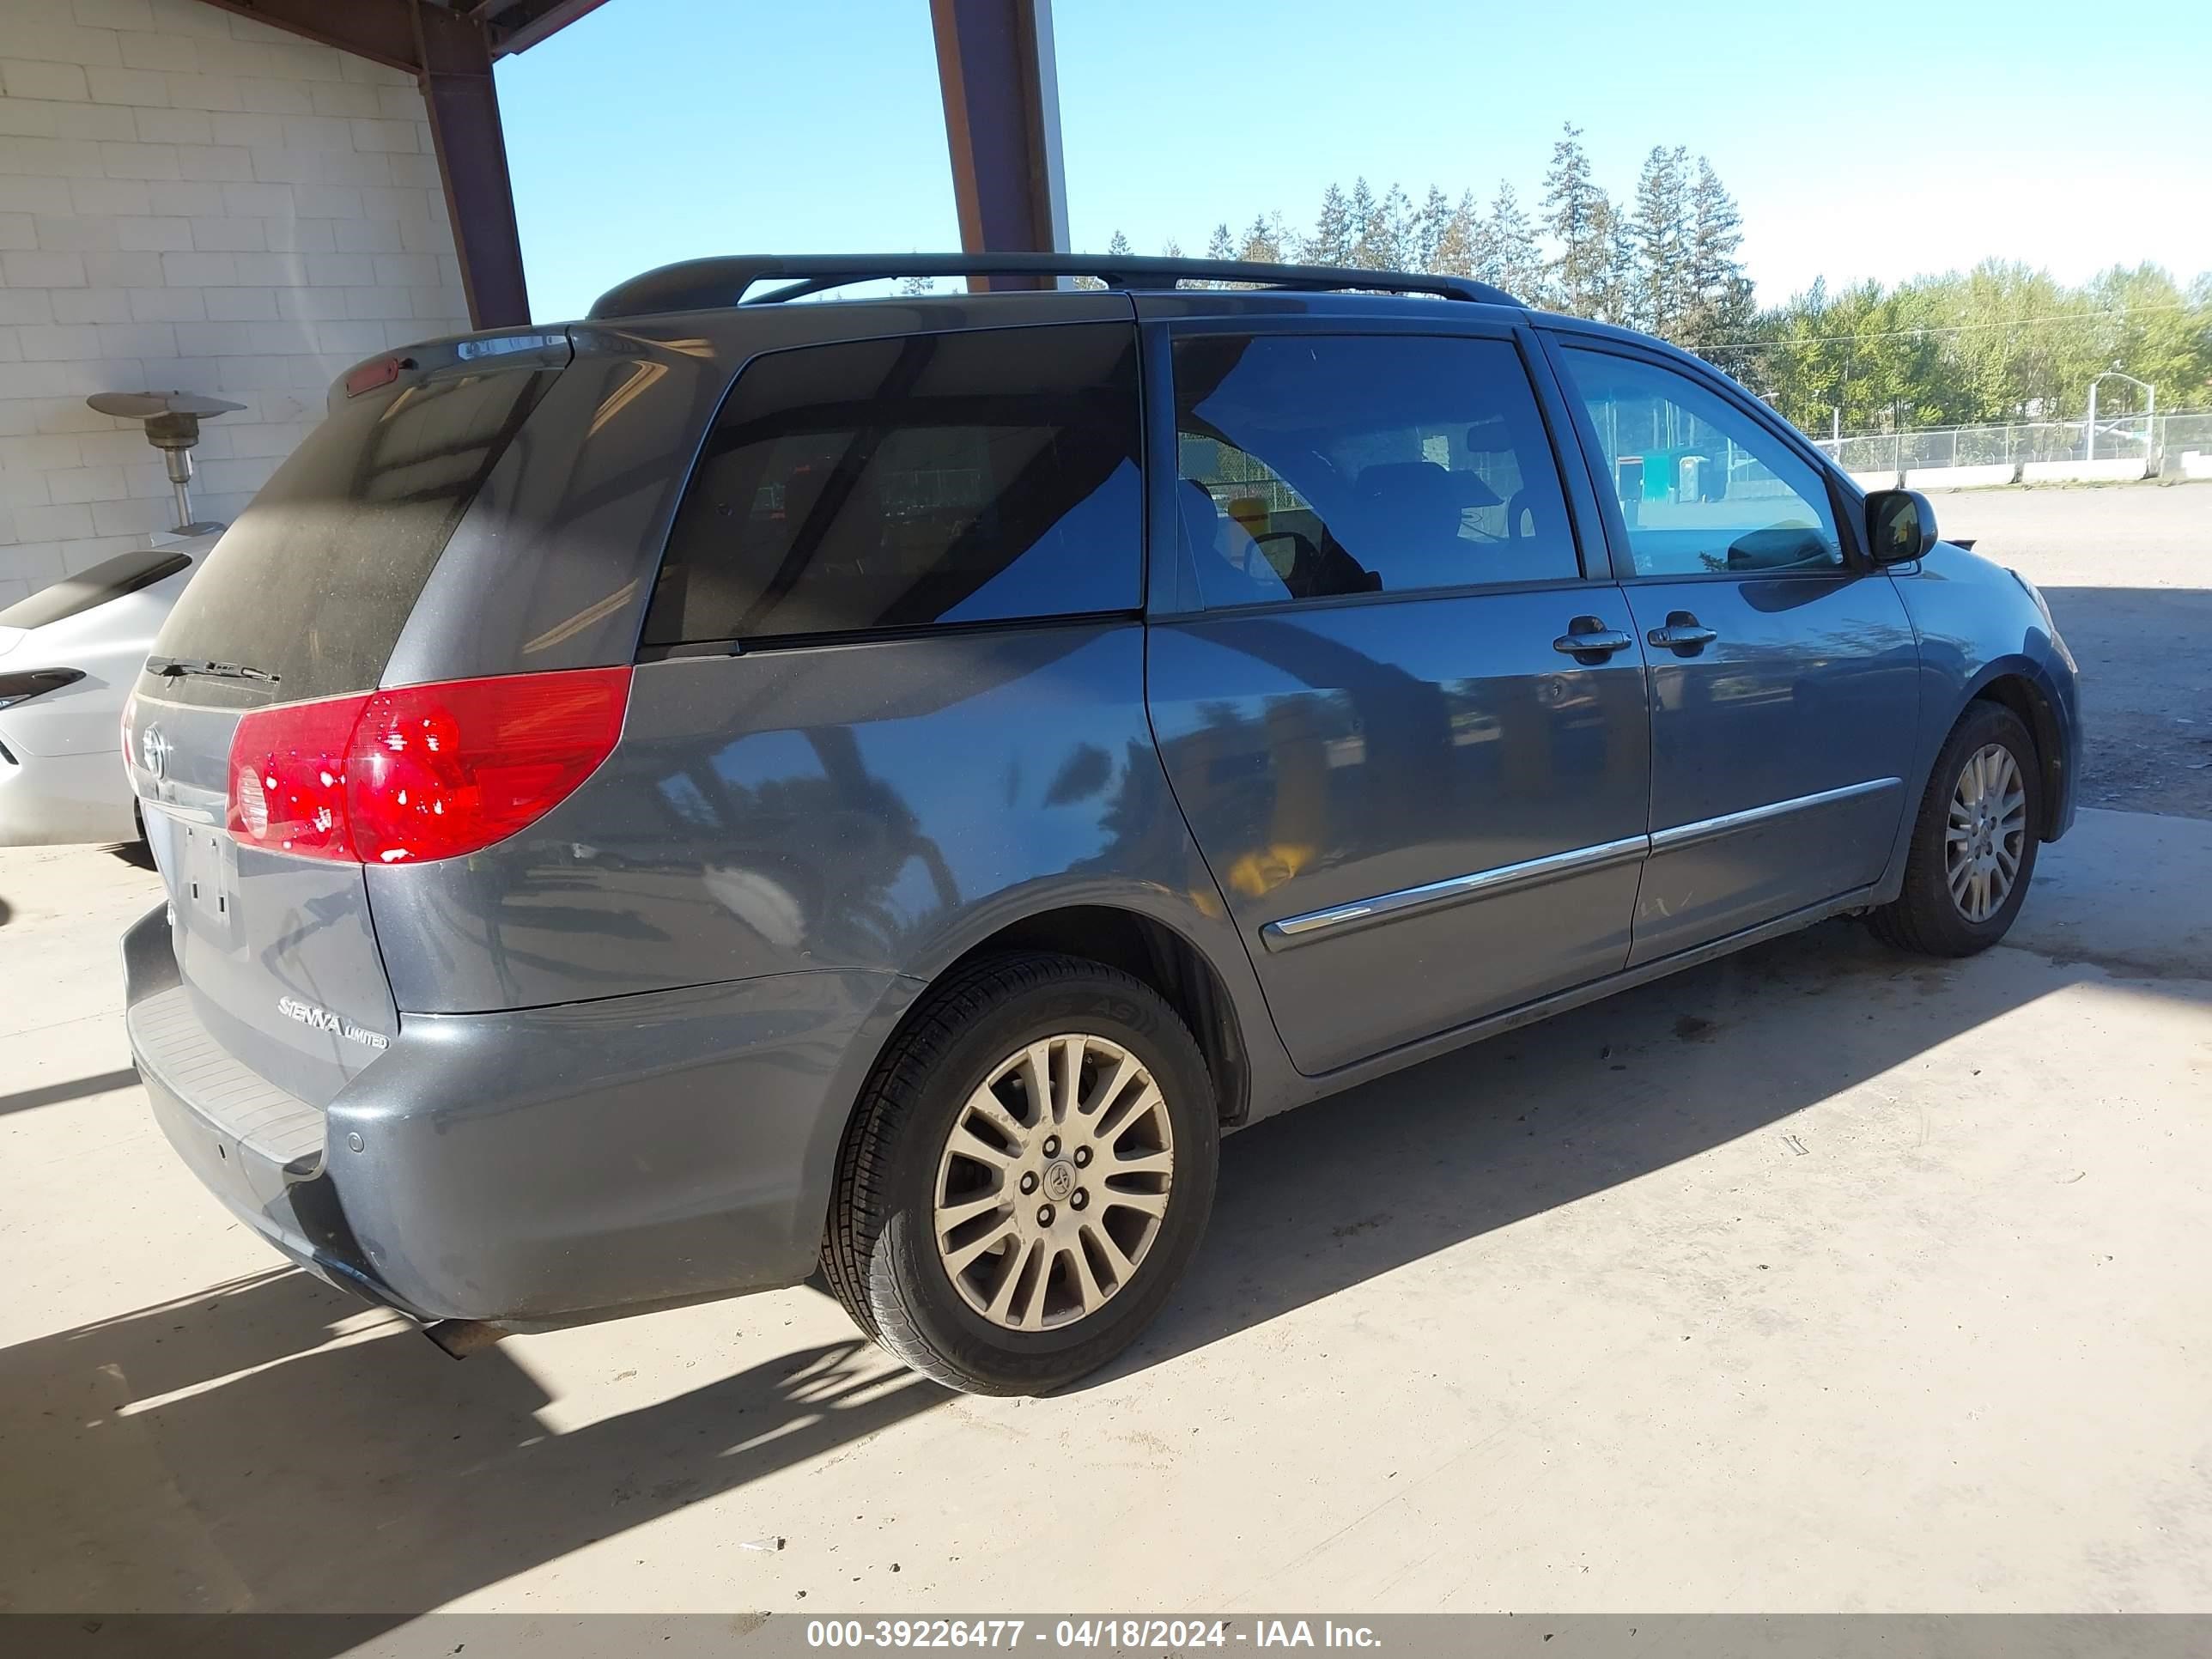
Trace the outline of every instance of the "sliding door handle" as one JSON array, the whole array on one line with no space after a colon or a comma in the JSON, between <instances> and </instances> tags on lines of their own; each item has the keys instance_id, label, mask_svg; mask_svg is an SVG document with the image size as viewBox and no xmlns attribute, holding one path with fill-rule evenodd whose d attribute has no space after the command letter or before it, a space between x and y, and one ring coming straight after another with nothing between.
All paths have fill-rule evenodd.
<instances>
[{"instance_id":1,"label":"sliding door handle","mask_svg":"<svg viewBox=\"0 0 2212 1659\"><path fill-rule=\"evenodd\" d=\"M1696 652L1718 637L1717 630L1701 624L1694 614L1686 611L1676 611L1668 612L1666 625L1649 630L1647 639L1653 647L1691 653Z\"/></svg>"}]
</instances>

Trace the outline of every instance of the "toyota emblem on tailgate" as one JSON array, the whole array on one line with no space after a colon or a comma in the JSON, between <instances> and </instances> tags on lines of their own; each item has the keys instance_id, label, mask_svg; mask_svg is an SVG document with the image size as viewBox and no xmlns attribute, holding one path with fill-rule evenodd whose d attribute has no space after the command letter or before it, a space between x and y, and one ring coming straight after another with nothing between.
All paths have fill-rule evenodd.
<instances>
[{"instance_id":1,"label":"toyota emblem on tailgate","mask_svg":"<svg viewBox=\"0 0 2212 1659\"><path fill-rule=\"evenodd\" d=\"M149 725L142 734L140 746L144 765L157 781L166 781L167 764L171 751L171 744L157 726Z\"/></svg>"}]
</instances>

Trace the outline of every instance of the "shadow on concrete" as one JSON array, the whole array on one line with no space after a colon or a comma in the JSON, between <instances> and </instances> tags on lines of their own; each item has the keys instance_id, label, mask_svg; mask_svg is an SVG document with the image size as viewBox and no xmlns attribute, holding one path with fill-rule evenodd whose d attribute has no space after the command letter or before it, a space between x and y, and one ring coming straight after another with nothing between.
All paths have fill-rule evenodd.
<instances>
[{"instance_id":1,"label":"shadow on concrete","mask_svg":"<svg viewBox=\"0 0 2212 1659\"><path fill-rule=\"evenodd\" d=\"M1265 1121L1224 1143L1219 1192L1204 1248L1170 1309L1132 1352L1078 1390L1217 1341L1480 1235L1778 1125L1781 1120L1898 1066L2056 988L2040 966L2031 994L2002 951L1964 964L1905 957L1884 948L1858 923L1840 920L1654 983ZM2202 982L2124 981L2128 994L2201 997ZM2095 966L2053 964L2069 978L2105 978Z\"/></svg>"},{"instance_id":2,"label":"shadow on concrete","mask_svg":"<svg viewBox=\"0 0 2212 1659\"><path fill-rule=\"evenodd\" d=\"M110 844L104 850L118 861L137 869L149 872L157 868L149 845L143 839Z\"/></svg>"},{"instance_id":3,"label":"shadow on concrete","mask_svg":"<svg viewBox=\"0 0 2212 1659\"><path fill-rule=\"evenodd\" d=\"M8 1469L9 1504L0 1507L0 1609L95 1612L239 1610L388 1612L392 1622L859 1439L947 1399L944 1391L895 1366L862 1338L776 1352L684 1395L559 1432L539 1419L551 1401L522 1366L496 1347L456 1364L405 1324L287 1268L0 1352L0 1461ZM776 1534L775 1516L737 1519L730 1548Z\"/></svg>"},{"instance_id":4,"label":"shadow on concrete","mask_svg":"<svg viewBox=\"0 0 2212 1659\"><path fill-rule=\"evenodd\" d=\"M2043 589L2055 621L2081 668L2085 739L2081 805L2212 818L2212 589L2057 586Z\"/></svg>"},{"instance_id":5,"label":"shadow on concrete","mask_svg":"<svg viewBox=\"0 0 2212 1659\"><path fill-rule=\"evenodd\" d=\"M0 1096L0 1115L97 1095L138 1084L139 1079L135 1068L126 1068L40 1086Z\"/></svg>"}]
</instances>

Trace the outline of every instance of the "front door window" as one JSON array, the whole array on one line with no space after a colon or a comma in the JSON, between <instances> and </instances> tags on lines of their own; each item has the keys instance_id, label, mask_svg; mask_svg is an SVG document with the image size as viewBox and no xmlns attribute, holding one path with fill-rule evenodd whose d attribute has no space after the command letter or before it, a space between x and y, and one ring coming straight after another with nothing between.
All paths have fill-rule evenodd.
<instances>
[{"instance_id":1,"label":"front door window","mask_svg":"<svg viewBox=\"0 0 2212 1659\"><path fill-rule=\"evenodd\" d=\"M1588 410L1622 515L1637 574L1649 576L1761 574L1790 570L1824 571L1841 568L1844 559L1826 489L1818 470L1748 414L1686 374L1640 360L1577 346L1565 349L1572 380Z\"/></svg>"}]
</instances>

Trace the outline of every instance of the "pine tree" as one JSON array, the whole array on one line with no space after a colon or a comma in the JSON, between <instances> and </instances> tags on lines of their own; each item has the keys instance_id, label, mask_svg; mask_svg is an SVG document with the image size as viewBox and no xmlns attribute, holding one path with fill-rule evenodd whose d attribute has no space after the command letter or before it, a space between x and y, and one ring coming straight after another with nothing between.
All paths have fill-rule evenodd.
<instances>
[{"instance_id":1,"label":"pine tree","mask_svg":"<svg viewBox=\"0 0 2212 1659\"><path fill-rule=\"evenodd\" d=\"M1463 191L1456 205L1450 210L1425 269L1438 274L1474 276L1477 259L1476 244L1480 228L1480 216L1470 191Z\"/></svg>"},{"instance_id":2,"label":"pine tree","mask_svg":"<svg viewBox=\"0 0 2212 1659\"><path fill-rule=\"evenodd\" d=\"M929 295L934 292L934 280L926 276L907 276L897 280L896 291L901 297L912 297Z\"/></svg>"},{"instance_id":3,"label":"pine tree","mask_svg":"<svg viewBox=\"0 0 2212 1659\"><path fill-rule=\"evenodd\" d=\"M1723 186L1706 158L1699 157L1696 179L1690 191L1689 225L1685 258L1686 313L1681 325L1680 342L1692 350L1706 351L1733 343L1743 334L1753 316L1752 290L1737 255L1741 241L1740 211L1735 200Z\"/></svg>"},{"instance_id":4,"label":"pine tree","mask_svg":"<svg viewBox=\"0 0 2212 1659\"><path fill-rule=\"evenodd\" d=\"M1364 268L1367 263L1362 257L1376 221L1377 204L1374 194L1364 176L1357 177L1347 203L1350 239L1342 264Z\"/></svg>"},{"instance_id":5,"label":"pine tree","mask_svg":"<svg viewBox=\"0 0 2212 1659\"><path fill-rule=\"evenodd\" d=\"M1365 270L1399 270L1407 263L1407 244L1410 237L1413 215L1412 204L1401 186L1394 183L1380 198L1370 196L1364 179L1356 181L1352 204L1357 216L1357 237L1349 263Z\"/></svg>"},{"instance_id":6,"label":"pine tree","mask_svg":"<svg viewBox=\"0 0 2212 1659\"><path fill-rule=\"evenodd\" d=\"M1162 248L1162 257L1172 258L1179 258L1184 256L1178 240L1170 236L1164 242Z\"/></svg>"},{"instance_id":7,"label":"pine tree","mask_svg":"<svg viewBox=\"0 0 2212 1659\"><path fill-rule=\"evenodd\" d=\"M1476 240L1475 276L1504 289L1523 304L1542 304L1545 298L1545 264L1534 228L1510 183L1502 179Z\"/></svg>"},{"instance_id":8,"label":"pine tree","mask_svg":"<svg viewBox=\"0 0 2212 1659\"><path fill-rule=\"evenodd\" d=\"M1279 263L1283 260L1285 246L1290 240L1279 216L1256 215L1246 231L1237 257L1245 261L1257 263Z\"/></svg>"},{"instance_id":9,"label":"pine tree","mask_svg":"<svg viewBox=\"0 0 2212 1659\"><path fill-rule=\"evenodd\" d=\"M1631 229L1638 265L1637 325L1671 340L1677 337L1690 308L1688 264L1689 210L1686 149L1657 146L1647 156L1638 183Z\"/></svg>"},{"instance_id":10,"label":"pine tree","mask_svg":"<svg viewBox=\"0 0 2212 1659\"><path fill-rule=\"evenodd\" d=\"M1224 222L1217 224L1211 234L1203 257L1208 260L1217 262L1228 262L1236 258L1236 248L1227 223ZM1226 283L1206 283L1196 285L1209 287L1226 287L1238 285Z\"/></svg>"},{"instance_id":11,"label":"pine tree","mask_svg":"<svg viewBox=\"0 0 2212 1659\"><path fill-rule=\"evenodd\" d=\"M1425 272L1438 271L1437 258L1449 228L1452 217L1451 204L1438 186L1432 183L1415 219L1406 253L1413 269Z\"/></svg>"},{"instance_id":12,"label":"pine tree","mask_svg":"<svg viewBox=\"0 0 2212 1659\"><path fill-rule=\"evenodd\" d=\"M1545 224L1560 250L1550 266L1553 301L1566 310L1584 316L1599 316L1613 270L1613 204L1596 183L1587 153L1579 143L1582 130L1567 122L1554 146L1541 204Z\"/></svg>"},{"instance_id":13,"label":"pine tree","mask_svg":"<svg viewBox=\"0 0 2212 1659\"><path fill-rule=\"evenodd\" d=\"M1599 320L1623 326L1632 325L1637 312L1638 272L1636 249L1629 216L1608 198L1601 198L1594 236L1602 259L1588 314Z\"/></svg>"},{"instance_id":14,"label":"pine tree","mask_svg":"<svg viewBox=\"0 0 2212 1659\"><path fill-rule=\"evenodd\" d=\"M1496 283L1499 273L1500 264L1492 221L1487 214L1478 210L1472 219L1470 238L1470 268L1468 274L1480 281Z\"/></svg>"},{"instance_id":15,"label":"pine tree","mask_svg":"<svg viewBox=\"0 0 2212 1659\"><path fill-rule=\"evenodd\" d=\"M1304 263L1337 266L1348 264L1355 232L1351 209L1340 188L1333 182L1325 190L1312 233L1302 242L1301 257Z\"/></svg>"}]
</instances>

